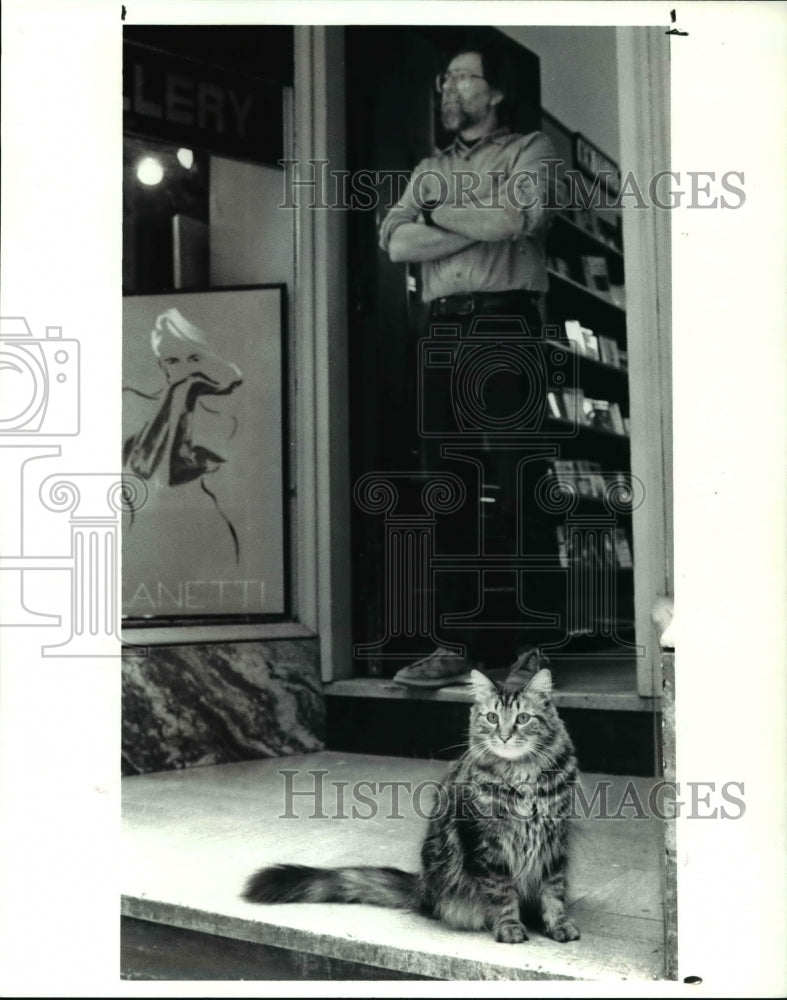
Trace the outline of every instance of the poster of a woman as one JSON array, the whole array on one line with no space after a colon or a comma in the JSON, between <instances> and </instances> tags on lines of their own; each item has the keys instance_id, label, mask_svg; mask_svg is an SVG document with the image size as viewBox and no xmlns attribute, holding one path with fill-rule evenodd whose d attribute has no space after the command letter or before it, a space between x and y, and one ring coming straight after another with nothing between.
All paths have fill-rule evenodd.
<instances>
[{"instance_id":1,"label":"poster of a woman","mask_svg":"<svg viewBox=\"0 0 787 1000\"><path fill-rule=\"evenodd\" d=\"M282 441L280 316L255 317L263 321L260 334L249 322L255 301L278 304L279 288L191 294L172 296L131 296L125 301L124 340L123 469L145 481L147 500L126 517L123 529L124 613L131 618L198 615L279 613L283 611Z\"/></svg>"}]
</instances>

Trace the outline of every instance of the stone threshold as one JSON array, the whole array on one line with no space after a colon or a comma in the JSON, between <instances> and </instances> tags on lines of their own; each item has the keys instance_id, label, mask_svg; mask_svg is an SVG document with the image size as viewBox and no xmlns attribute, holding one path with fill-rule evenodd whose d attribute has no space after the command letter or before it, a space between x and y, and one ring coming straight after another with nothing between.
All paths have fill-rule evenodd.
<instances>
[{"instance_id":1,"label":"stone threshold","mask_svg":"<svg viewBox=\"0 0 787 1000\"><path fill-rule=\"evenodd\" d=\"M650 713L661 711L661 697L641 697L636 690L636 663L625 661L617 663L606 659L564 662L552 670L556 685L552 698L558 709L582 709ZM327 697L375 698L470 703L472 699L469 684L453 684L438 688L403 687L386 678L369 676L336 680L323 686ZM488 674L498 681L504 678L505 670L490 670Z\"/></svg>"},{"instance_id":2,"label":"stone threshold","mask_svg":"<svg viewBox=\"0 0 787 1000\"><path fill-rule=\"evenodd\" d=\"M498 944L486 933L458 932L416 914L357 905L309 904L260 906L239 898L245 878L260 865L281 862L323 865L386 864L417 871L419 847L425 823L404 794L397 810L383 796L378 812L367 820L350 818L354 783L428 782L439 778L445 766L438 762L324 752L314 754L143 775L122 779L124 857L121 914L135 920L377 968L383 980L388 972L448 980L656 980L664 977L664 934L660 866L664 828L656 820L581 821L570 896L572 913L582 932L581 941L558 945L531 928L531 940L521 945ZM610 801L622 792L628 779L615 777L610 780ZM630 778L646 802L650 779ZM345 806L340 809L336 789L344 781ZM583 783L588 792L600 776L584 776ZM288 788L308 794L287 800ZM322 796L316 809L315 788Z\"/></svg>"}]
</instances>

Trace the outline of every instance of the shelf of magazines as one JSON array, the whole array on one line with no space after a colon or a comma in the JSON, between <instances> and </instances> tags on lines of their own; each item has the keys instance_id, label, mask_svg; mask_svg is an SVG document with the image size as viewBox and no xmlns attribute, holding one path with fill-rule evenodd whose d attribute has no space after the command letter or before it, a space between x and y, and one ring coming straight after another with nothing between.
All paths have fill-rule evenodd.
<instances>
[{"instance_id":1,"label":"shelf of magazines","mask_svg":"<svg viewBox=\"0 0 787 1000\"><path fill-rule=\"evenodd\" d=\"M573 250L580 249L588 254L603 255L614 267L623 266L623 256L619 212L608 218L607 213L598 213L592 209L576 208L578 209L565 208L551 216L551 227L549 237L550 251L555 251L559 254L562 248L567 248L570 256Z\"/></svg>"},{"instance_id":2,"label":"shelf of magazines","mask_svg":"<svg viewBox=\"0 0 787 1000\"><path fill-rule=\"evenodd\" d=\"M601 306L605 311L621 320L625 319L625 286L611 283L609 276L603 265L598 263L602 258L583 255L578 258L578 263L573 267L566 258L547 256L547 270L552 286L548 294L553 295L557 293L569 294L574 298L583 298L590 301L596 307ZM577 270L581 266L583 271Z\"/></svg>"},{"instance_id":3,"label":"shelf of magazines","mask_svg":"<svg viewBox=\"0 0 787 1000\"><path fill-rule=\"evenodd\" d=\"M575 430L577 435L560 435L564 436L578 436L583 432L591 432L604 438L612 438L627 442L630 435L630 419L622 414L619 402L602 399L597 399L586 396L583 389L580 387L564 389L552 388L547 393L548 423L565 431Z\"/></svg>"}]
</instances>

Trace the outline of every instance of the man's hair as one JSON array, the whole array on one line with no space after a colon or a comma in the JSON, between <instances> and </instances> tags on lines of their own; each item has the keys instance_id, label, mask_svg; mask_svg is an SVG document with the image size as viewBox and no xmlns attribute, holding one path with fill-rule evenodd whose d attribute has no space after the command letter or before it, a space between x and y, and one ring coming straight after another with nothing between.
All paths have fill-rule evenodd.
<instances>
[{"instance_id":1,"label":"man's hair","mask_svg":"<svg viewBox=\"0 0 787 1000\"><path fill-rule=\"evenodd\" d=\"M498 91L503 95L503 99L496 107L497 117L500 124L507 123L509 111L509 93L511 89L510 78L508 67L508 54L502 47L486 43L480 44L468 44L456 50L448 62L460 55L471 53L478 53L481 63L481 70L484 78L490 87Z\"/></svg>"}]
</instances>

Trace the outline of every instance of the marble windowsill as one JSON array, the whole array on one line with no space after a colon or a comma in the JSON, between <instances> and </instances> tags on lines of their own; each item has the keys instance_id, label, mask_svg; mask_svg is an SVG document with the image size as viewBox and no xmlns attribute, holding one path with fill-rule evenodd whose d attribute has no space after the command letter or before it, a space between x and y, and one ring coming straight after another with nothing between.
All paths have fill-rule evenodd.
<instances>
[{"instance_id":1,"label":"marble windowsill","mask_svg":"<svg viewBox=\"0 0 787 1000\"><path fill-rule=\"evenodd\" d=\"M122 642L130 647L139 647L181 644L195 644L211 642L238 642L258 640L267 641L289 639L316 638L316 634L299 622L273 622L247 625L201 625L197 624L174 626L152 625L148 627L126 627L122 629Z\"/></svg>"},{"instance_id":2,"label":"marble windowsill","mask_svg":"<svg viewBox=\"0 0 787 1000\"><path fill-rule=\"evenodd\" d=\"M325 705L319 671L319 651L317 639L153 646L145 650L124 647L122 662L123 711L122 716L122 751L123 773L134 774L320 751L324 747Z\"/></svg>"}]
</instances>

